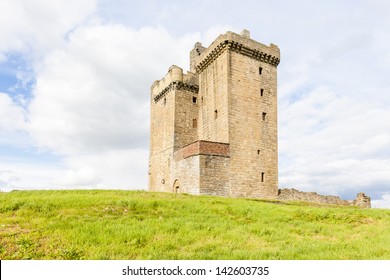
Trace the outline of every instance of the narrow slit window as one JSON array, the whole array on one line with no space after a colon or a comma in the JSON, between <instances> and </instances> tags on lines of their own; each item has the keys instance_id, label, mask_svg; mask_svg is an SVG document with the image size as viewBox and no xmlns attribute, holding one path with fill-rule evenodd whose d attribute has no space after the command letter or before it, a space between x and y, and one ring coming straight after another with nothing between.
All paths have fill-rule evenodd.
<instances>
[{"instance_id":1,"label":"narrow slit window","mask_svg":"<svg viewBox=\"0 0 390 280\"><path fill-rule=\"evenodd\" d=\"M218 110L215 110L214 113L215 120L216 119L218 118Z\"/></svg>"},{"instance_id":2,"label":"narrow slit window","mask_svg":"<svg viewBox=\"0 0 390 280\"><path fill-rule=\"evenodd\" d=\"M265 121L266 119L266 115L267 115L264 111L262 114L262 120Z\"/></svg>"},{"instance_id":3,"label":"narrow slit window","mask_svg":"<svg viewBox=\"0 0 390 280\"><path fill-rule=\"evenodd\" d=\"M164 96L164 104L165 106L167 101L165 97Z\"/></svg>"},{"instance_id":4,"label":"narrow slit window","mask_svg":"<svg viewBox=\"0 0 390 280\"><path fill-rule=\"evenodd\" d=\"M192 99L192 101L195 105L197 102L197 97L193 96Z\"/></svg>"},{"instance_id":5,"label":"narrow slit window","mask_svg":"<svg viewBox=\"0 0 390 280\"><path fill-rule=\"evenodd\" d=\"M257 154L259 155L260 154L260 150L257 150Z\"/></svg>"},{"instance_id":6,"label":"narrow slit window","mask_svg":"<svg viewBox=\"0 0 390 280\"><path fill-rule=\"evenodd\" d=\"M193 128L197 128L197 119L193 119Z\"/></svg>"},{"instance_id":7,"label":"narrow slit window","mask_svg":"<svg viewBox=\"0 0 390 280\"><path fill-rule=\"evenodd\" d=\"M261 97L262 97L264 93L264 89L262 88L261 87L260 92Z\"/></svg>"},{"instance_id":8,"label":"narrow slit window","mask_svg":"<svg viewBox=\"0 0 390 280\"><path fill-rule=\"evenodd\" d=\"M265 174L263 171L261 174L261 182L264 182L265 178Z\"/></svg>"},{"instance_id":9,"label":"narrow slit window","mask_svg":"<svg viewBox=\"0 0 390 280\"><path fill-rule=\"evenodd\" d=\"M259 75L263 74L262 73L263 68L261 67L259 67Z\"/></svg>"}]
</instances>

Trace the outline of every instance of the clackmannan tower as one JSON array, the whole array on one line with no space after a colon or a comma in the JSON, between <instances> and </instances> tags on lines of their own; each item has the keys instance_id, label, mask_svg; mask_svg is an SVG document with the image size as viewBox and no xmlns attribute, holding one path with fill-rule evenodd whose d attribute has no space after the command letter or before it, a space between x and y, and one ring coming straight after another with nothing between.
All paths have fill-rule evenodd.
<instances>
[{"instance_id":1,"label":"clackmannan tower","mask_svg":"<svg viewBox=\"0 0 390 280\"><path fill-rule=\"evenodd\" d=\"M245 30L238 34L231 32L220 35L207 49L198 42L190 53L190 71L184 74L181 68L174 65L170 67L166 77L154 82L151 88L151 101L149 177L149 187L150 191L179 192L238 197L272 198L278 196L278 157L277 134L277 67L280 61L280 50L275 44L265 45L250 38L249 31Z\"/></svg>"}]
</instances>

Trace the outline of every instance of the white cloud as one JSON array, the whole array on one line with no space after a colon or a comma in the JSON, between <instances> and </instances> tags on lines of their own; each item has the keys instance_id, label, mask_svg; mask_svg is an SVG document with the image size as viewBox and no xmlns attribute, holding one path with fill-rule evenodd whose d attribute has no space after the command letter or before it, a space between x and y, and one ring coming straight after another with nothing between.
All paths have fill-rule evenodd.
<instances>
[{"instance_id":1,"label":"white cloud","mask_svg":"<svg viewBox=\"0 0 390 280\"><path fill-rule=\"evenodd\" d=\"M37 65L37 82L34 91L34 98L29 108L30 118L30 130L39 144L64 154L72 154L132 148L147 147L149 111L149 90L153 80L163 76L170 65L177 61L179 65L191 44L185 40L177 40L173 38L162 28L145 28L138 31L119 25L100 25L84 27L75 30L69 37L69 41L65 48L54 51L49 54L42 65Z\"/></svg>"},{"instance_id":2,"label":"white cloud","mask_svg":"<svg viewBox=\"0 0 390 280\"><path fill-rule=\"evenodd\" d=\"M53 182L59 186L66 186L70 187L85 186L101 188L124 189L145 189L147 185L147 174L148 150L134 149L124 149L122 150L113 150L105 152L97 152L92 154L82 155L75 155L65 158L65 162L67 166L73 168L64 175Z\"/></svg>"},{"instance_id":3,"label":"white cloud","mask_svg":"<svg viewBox=\"0 0 390 280\"><path fill-rule=\"evenodd\" d=\"M20 181L20 179L15 172L8 170L0 170L0 187L5 188L7 188L11 186L14 182L16 182Z\"/></svg>"},{"instance_id":4,"label":"white cloud","mask_svg":"<svg viewBox=\"0 0 390 280\"><path fill-rule=\"evenodd\" d=\"M0 131L12 131L17 130L24 129L25 125L25 113L23 109L15 104L10 97L6 94L0 92Z\"/></svg>"},{"instance_id":5,"label":"white cloud","mask_svg":"<svg viewBox=\"0 0 390 280\"><path fill-rule=\"evenodd\" d=\"M76 170L68 170L65 176L58 179L54 181L56 185L71 186L79 186L77 185L85 186L89 186L93 185L96 186L101 180L101 179L96 169L90 166L86 166Z\"/></svg>"},{"instance_id":6,"label":"white cloud","mask_svg":"<svg viewBox=\"0 0 390 280\"><path fill-rule=\"evenodd\" d=\"M333 194L343 194L352 199L354 193L365 190L369 195L371 191L385 190L390 184L390 159L390 131L387 127L390 122L390 107L384 103L380 104L373 98L366 100L358 89L350 88L351 92L344 94L340 91L316 85L311 88L297 90L301 94L294 97L294 86L285 86L284 88L293 90L287 93L287 97L281 97L282 101L279 108L280 116L279 136L280 170L280 186ZM374 93L380 101L383 97L380 90ZM359 91L355 96L354 91Z\"/></svg>"},{"instance_id":7,"label":"white cloud","mask_svg":"<svg viewBox=\"0 0 390 280\"><path fill-rule=\"evenodd\" d=\"M48 164L30 163L26 163L22 161L16 161L15 159L11 159L3 158L0 164L0 190L25 189L49 189L57 186L53 185L53 178L61 176L64 167L56 164Z\"/></svg>"},{"instance_id":8,"label":"white cloud","mask_svg":"<svg viewBox=\"0 0 390 280\"><path fill-rule=\"evenodd\" d=\"M23 0L1 0L0 5L1 16L0 19L0 61L5 59L5 53L10 52L23 52L33 50L36 52L41 52L56 46L62 43L64 35L75 26L82 23L91 15L95 12L96 0L87 0L83 1L71 0L59 0L55 1L47 0L37 0L33 1Z\"/></svg>"},{"instance_id":9,"label":"white cloud","mask_svg":"<svg viewBox=\"0 0 390 280\"><path fill-rule=\"evenodd\" d=\"M189 35L179 39L174 38L162 27L135 30L116 24L102 24L77 28L69 36L69 40L64 47L51 52L46 56L42 64L35 64L37 82L33 92L34 96L29 107L29 130L38 145L62 155L69 168L68 172L53 182L57 185L78 185L113 186L114 184L142 188L146 187L148 148L150 87L153 81L163 77L171 64L183 65L187 60L188 51L192 48L194 35Z\"/></svg>"},{"instance_id":10,"label":"white cloud","mask_svg":"<svg viewBox=\"0 0 390 280\"><path fill-rule=\"evenodd\" d=\"M8 145L17 146L21 147L26 145L30 143L28 135L26 131L26 113L23 108L14 103L10 97L6 94L0 92L0 147Z\"/></svg>"},{"instance_id":11,"label":"white cloud","mask_svg":"<svg viewBox=\"0 0 390 280\"><path fill-rule=\"evenodd\" d=\"M373 208L383 208L390 209L390 192L382 195L381 199L373 200L371 202Z\"/></svg>"}]
</instances>

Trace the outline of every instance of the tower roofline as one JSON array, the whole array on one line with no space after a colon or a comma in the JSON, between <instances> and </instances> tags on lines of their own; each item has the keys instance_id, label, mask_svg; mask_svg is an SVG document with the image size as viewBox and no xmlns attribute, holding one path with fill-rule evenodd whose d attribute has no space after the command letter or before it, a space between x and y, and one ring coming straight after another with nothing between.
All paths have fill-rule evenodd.
<instances>
[{"instance_id":1,"label":"tower roofline","mask_svg":"<svg viewBox=\"0 0 390 280\"><path fill-rule=\"evenodd\" d=\"M197 93L199 89L195 78L195 74L191 72L183 73L183 69L173 64L169 69L167 74L160 80L157 80L152 84L151 89L153 97L156 102L166 95L165 94L174 89L185 89L192 92Z\"/></svg>"},{"instance_id":2,"label":"tower roofline","mask_svg":"<svg viewBox=\"0 0 390 280\"><path fill-rule=\"evenodd\" d=\"M254 59L270 64L276 67L280 61L280 50L278 46L272 43L268 46L264 44L258 42L250 38L249 31L245 30L242 33L242 35L229 31L219 36L213 41L211 45L202 52L196 60L196 70L201 73L207 66L226 50L231 50L253 58Z\"/></svg>"}]
</instances>

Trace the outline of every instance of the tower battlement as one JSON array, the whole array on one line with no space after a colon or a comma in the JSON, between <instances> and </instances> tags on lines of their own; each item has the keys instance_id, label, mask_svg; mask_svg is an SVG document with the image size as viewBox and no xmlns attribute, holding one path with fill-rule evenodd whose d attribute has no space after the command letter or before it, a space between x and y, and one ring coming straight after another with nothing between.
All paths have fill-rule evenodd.
<instances>
[{"instance_id":1,"label":"tower battlement","mask_svg":"<svg viewBox=\"0 0 390 280\"><path fill-rule=\"evenodd\" d=\"M230 31L217 37L208 48L204 48L200 42L196 43L193 50L194 55L191 55L191 63L197 71L201 71L206 67L222 53L227 50L231 50L242 54L257 60L265 62L275 66L279 65L280 59L280 51L277 45L271 44L268 46L250 38L249 31L245 30L240 35Z\"/></svg>"},{"instance_id":2,"label":"tower battlement","mask_svg":"<svg viewBox=\"0 0 390 280\"><path fill-rule=\"evenodd\" d=\"M196 77L195 73L188 72L185 74L183 73L183 69L173 64L169 69L167 74L160 80L154 82L151 88L152 93L152 97L156 102L164 96L167 92L175 87L187 87L189 90L197 93L198 89Z\"/></svg>"}]
</instances>

